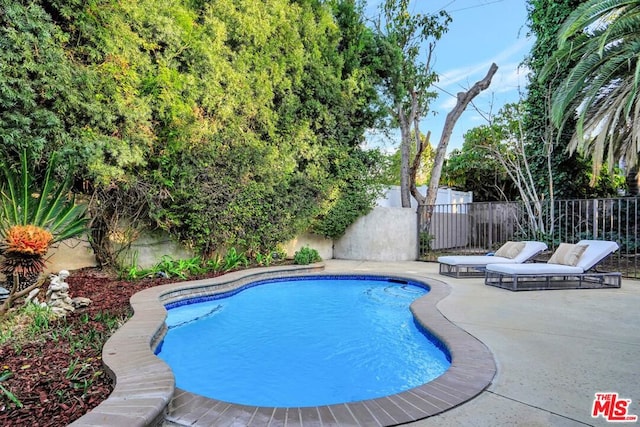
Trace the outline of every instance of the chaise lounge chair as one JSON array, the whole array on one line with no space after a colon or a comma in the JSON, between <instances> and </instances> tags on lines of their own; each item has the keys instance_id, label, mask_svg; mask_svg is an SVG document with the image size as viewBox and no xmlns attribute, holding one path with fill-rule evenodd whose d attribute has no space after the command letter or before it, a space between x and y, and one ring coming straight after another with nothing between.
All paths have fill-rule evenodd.
<instances>
[{"instance_id":1,"label":"chaise lounge chair","mask_svg":"<svg viewBox=\"0 0 640 427\"><path fill-rule=\"evenodd\" d=\"M574 245L561 243L547 263L513 264L487 264L485 271L485 284L515 291L526 290L595 288L621 288L621 272L600 272L596 270L597 265L620 248L616 242L597 240L582 240Z\"/></svg>"},{"instance_id":2,"label":"chaise lounge chair","mask_svg":"<svg viewBox=\"0 0 640 427\"><path fill-rule=\"evenodd\" d=\"M535 241L511 242L506 243L492 255L466 255L442 256L438 258L439 266L439 274L456 278L484 277L484 269L487 264L520 264L528 261L541 252L547 249L547 245L542 242Z\"/></svg>"}]
</instances>

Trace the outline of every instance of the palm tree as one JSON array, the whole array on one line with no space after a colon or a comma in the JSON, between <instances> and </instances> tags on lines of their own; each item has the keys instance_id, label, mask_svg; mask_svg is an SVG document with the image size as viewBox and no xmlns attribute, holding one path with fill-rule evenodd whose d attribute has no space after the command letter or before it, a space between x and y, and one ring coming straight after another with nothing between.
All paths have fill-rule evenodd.
<instances>
[{"instance_id":1,"label":"palm tree","mask_svg":"<svg viewBox=\"0 0 640 427\"><path fill-rule=\"evenodd\" d=\"M575 64L555 92L552 110L552 118L555 124L562 127L573 118L577 118L576 128L569 146L571 152L577 150L592 157L596 172L606 158L611 170L621 158L631 167L637 164L640 145L640 103L638 98L640 79L640 0L587 0L576 8L563 24L558 35L558 49L546 64L542 74L545 79L567 64Z\"/></svg>"}]
</instances>

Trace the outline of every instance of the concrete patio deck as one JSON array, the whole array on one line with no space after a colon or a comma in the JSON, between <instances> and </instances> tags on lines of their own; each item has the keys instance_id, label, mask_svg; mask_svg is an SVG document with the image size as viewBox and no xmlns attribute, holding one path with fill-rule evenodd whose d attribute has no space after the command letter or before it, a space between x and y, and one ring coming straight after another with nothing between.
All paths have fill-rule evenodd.
<instances>
[{"instance_id":1,"label":"concrete patio deck","mask_svg":"<svg viewBox=\"0 0 640 427\"><path fill-rule=\"evenodd\" d=\"M414 427L449 426L597 426L612 425L601 416L593 419L591 415L596 392L617 392L620 398L632 399L627 413L640 416L640 281L624 280L621 289L559 290L514 292L483 285L483 279L456 279L438 275L438 263L406 262L385 263L331 260L326 263L326 272L336 271L407 273L441 281L451 285L451 294L436 305L444 316L483 342L493 352L498 370L491 385L475 399L442 414L409 424Z\"/></svg>"}]
</instances>

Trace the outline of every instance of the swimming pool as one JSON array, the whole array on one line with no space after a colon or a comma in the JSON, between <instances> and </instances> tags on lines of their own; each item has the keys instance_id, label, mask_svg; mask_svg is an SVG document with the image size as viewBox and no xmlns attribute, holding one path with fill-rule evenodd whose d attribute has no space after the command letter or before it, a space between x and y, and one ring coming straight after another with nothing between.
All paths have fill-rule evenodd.
<instances>
[{"instance_id":1,"label":"swimming pool","mask_svg":"<svg viewBox=\"0 0 640 427\"><path fill-rule=\"evenodd\" d=\"M441 342L416 323L409 307L412 301L429 293L425 284L377 276L311 276L303 278L282 278L256 282L234 291L206 298L197 298L168 305L167 325L169 329L156 353L172 367L179 388L205 396L237 404L273 407L306 407L367 400L395 394L426 383L441 375L450 365L449 354Z\"/></svg>"},{"instance_id":2,"label":"swimming pool","mask_svg":"<svg viewBox=\"0 0 640 427\"><path fill-rule=\"evenodd\" d=\"M106 370L114 378L115 387L110 396L73 425L82 426L160 425L165 422L171 425L192 427L218 425L264 426L269 425L328 426L396 426L439 414L474 398L489 386L496 373L496 365L491 352L483 343L444 317L435 306L448 296L451 288L437 276L437 268L432 276L424 263L380 263L331 261L308 266L286 265L242 270L217 277L152 287L136 293L130 300L134 315L110 337L103 348L102 357ZM430 287L429 293L411 303L411 311L419 325L429 325L429 330L443 342L450 351L451 364L448 370L434 380L422 385L391 396L350 403L297 408L270 407L239 405L195 394L176 387L175 376L170 367L155 355L154 351L167 332L165 305L197 297L207 297L241 288L258 281L284 277L314 275L346 275L363 274L390 277L422 283Z\"/></svg>"}]
</instances>

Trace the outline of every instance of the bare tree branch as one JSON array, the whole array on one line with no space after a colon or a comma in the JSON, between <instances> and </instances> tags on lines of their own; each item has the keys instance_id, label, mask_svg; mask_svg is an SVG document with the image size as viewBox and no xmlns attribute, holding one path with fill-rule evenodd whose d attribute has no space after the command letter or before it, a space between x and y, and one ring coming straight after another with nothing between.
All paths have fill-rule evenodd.
<instances>
[{"instance_id":1,"label":"bare tree branch","mask_svg":"<svg viewBox=\"0 0 640 427\"><path fill-rule=\"evenodd\" d=\"M15 301L20 298L29 294L33 290L43 285L46 280L46 276L42 275L40 277L36 282L24 289L19 291L18 290L20 282L18 274L16 273L13 278L13 285L11 290L6 300L0 306L0 319L7 313L12 306Z\"/></svg>"},{"instance_id":2,"label":"bare tree branch","mask_svg":"<svg viewBox=\"0 0 640 427\"><path fill-rule=\"evenodd\" d=\"M426 196L418 198L414 194L420 205L434 206L436 200L439 183L441 176L446 154L447 147L454 127L457 121L468 105L476 96L489 87L492 79L499 67L496 64L492 63L485 77L476 83L467 91L457 93L457 104L447 115L440 140L436 149L433 167ZM432 208L428 208L427 212L425 212L424 222L425 230L429 231L431 222ZM412 179L411 186L411 194L418 193L415 179Z\"/></svg>"}]
</instances>

